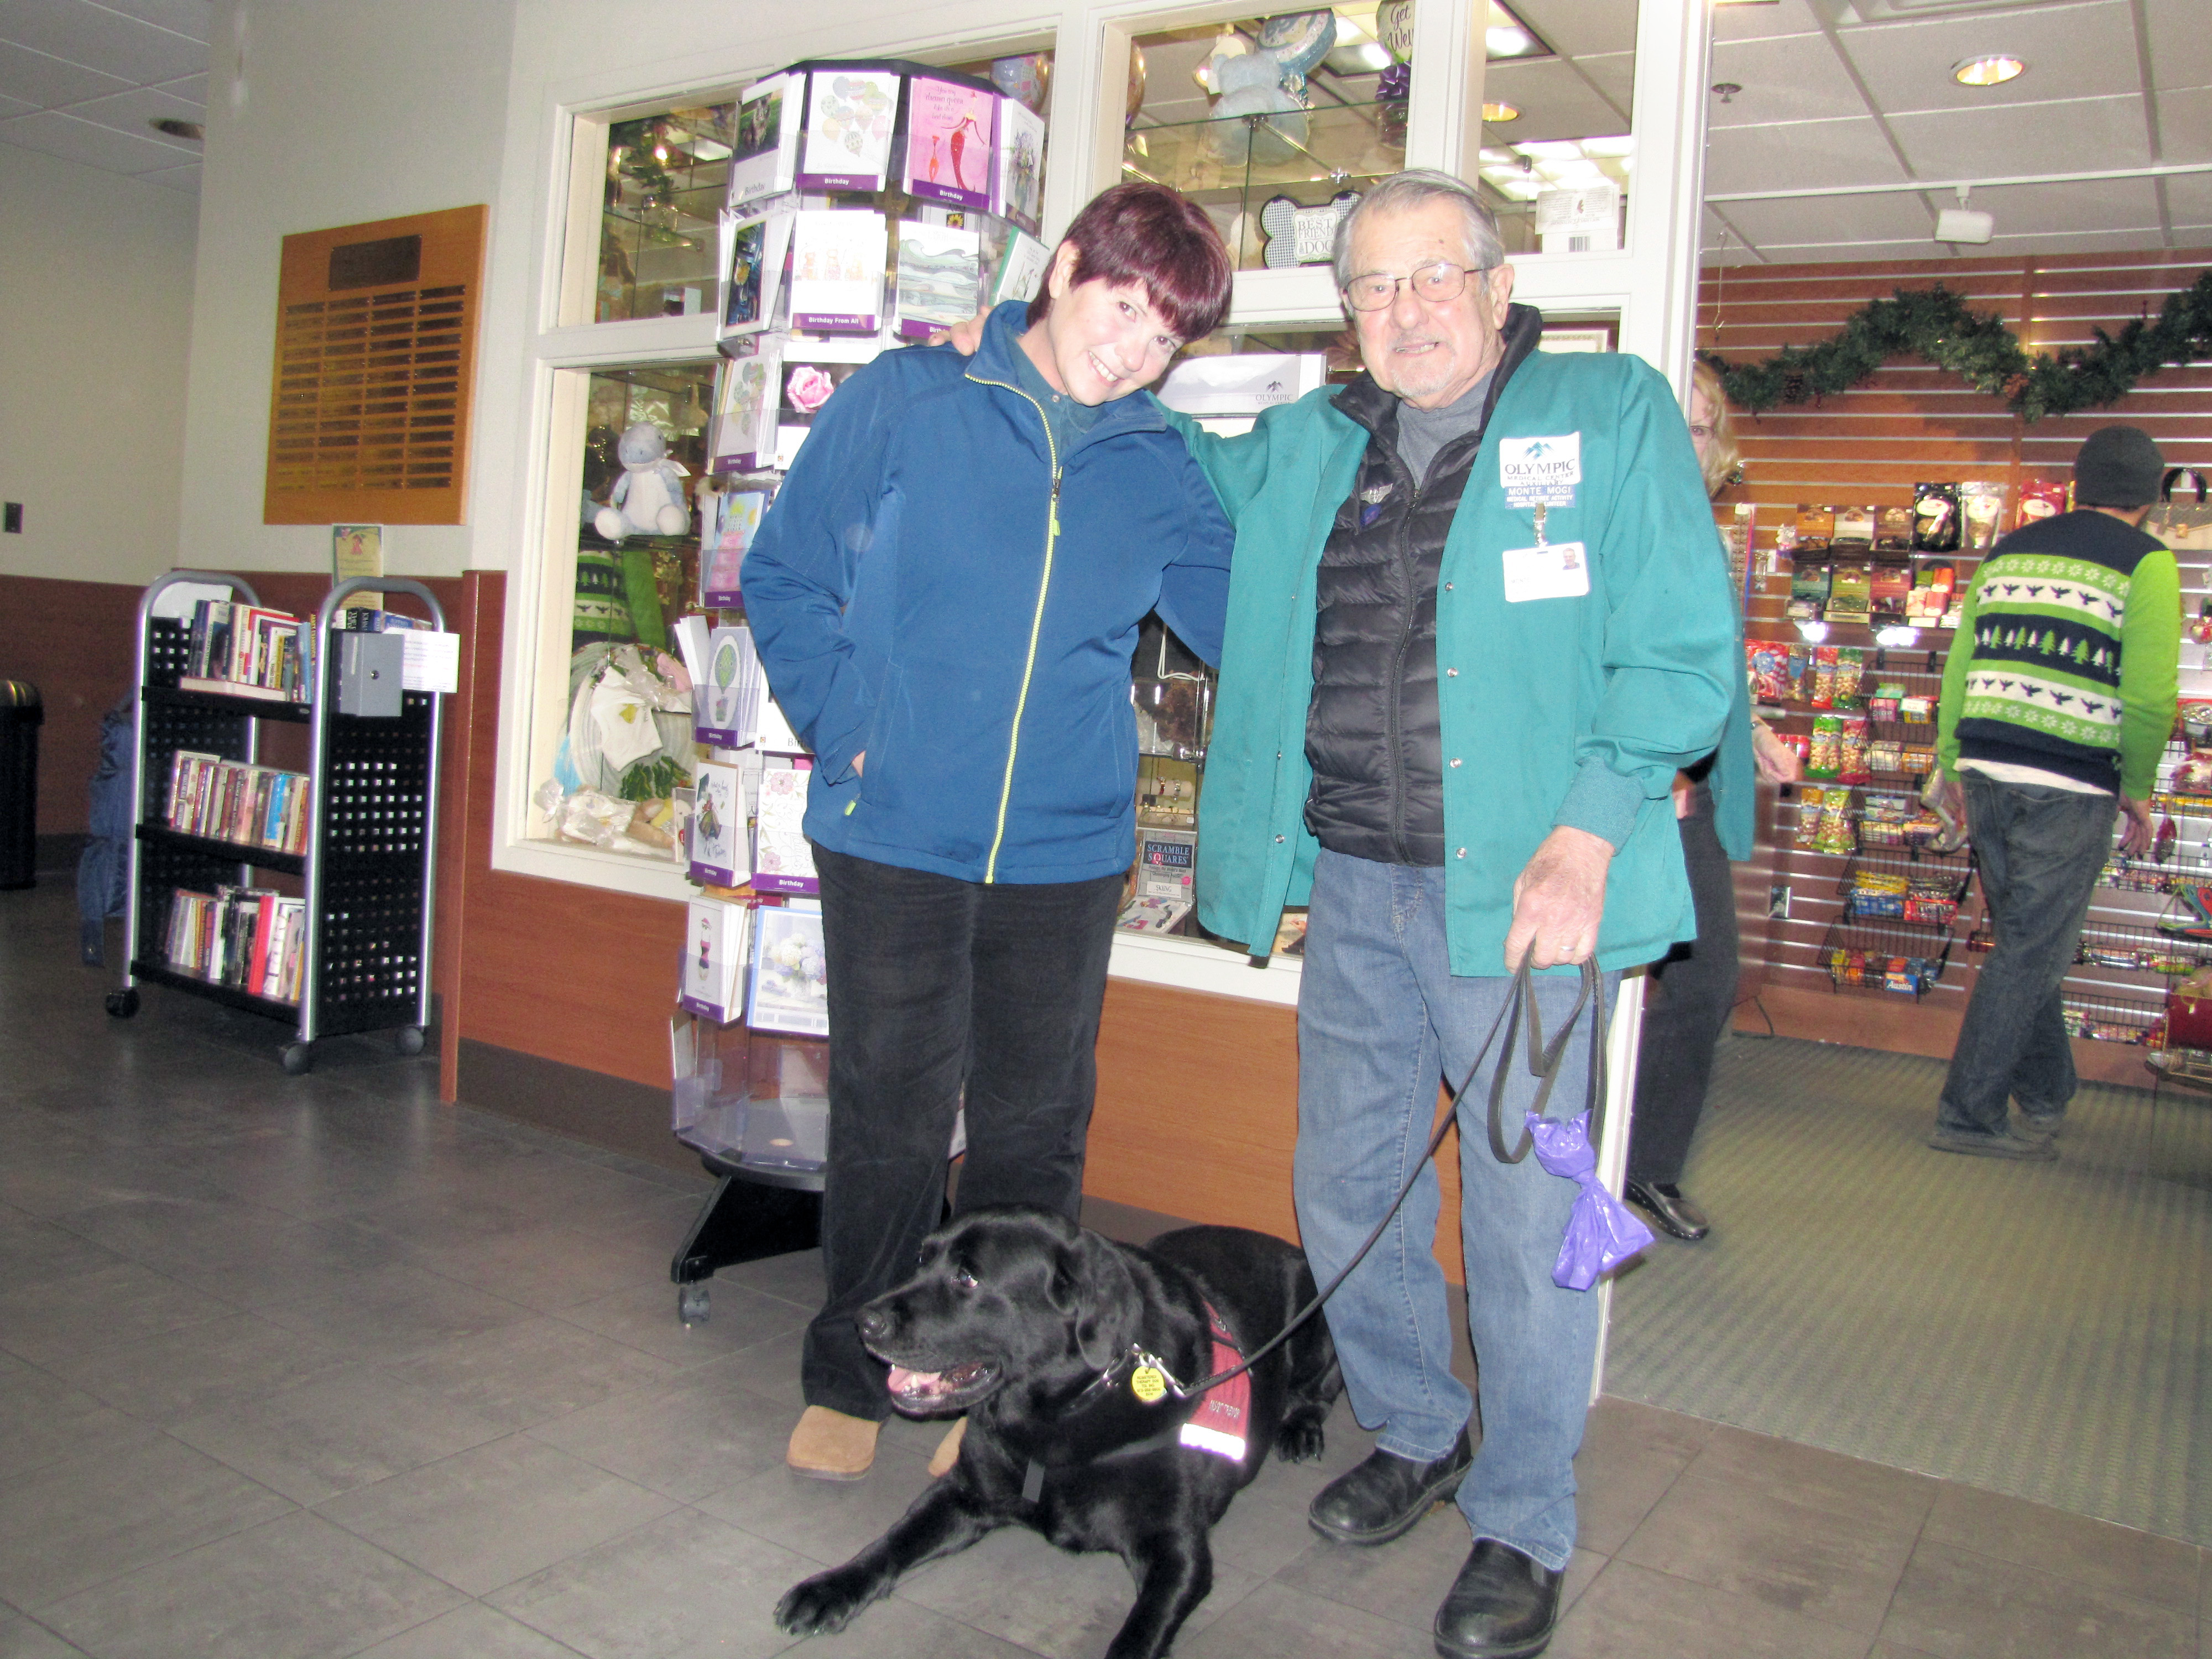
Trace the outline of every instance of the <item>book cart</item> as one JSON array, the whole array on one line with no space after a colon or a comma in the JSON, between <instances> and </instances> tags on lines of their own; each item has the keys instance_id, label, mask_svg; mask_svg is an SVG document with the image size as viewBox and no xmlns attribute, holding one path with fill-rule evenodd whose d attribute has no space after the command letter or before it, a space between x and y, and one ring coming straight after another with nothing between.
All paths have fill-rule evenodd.
<instances>
[{"instance_id":1,"label":"book cart","mask_svg":"<svg viewBox=\"0 0 2212 1659\"><path fill-rule=\"evenodd\" d=\"M179 688L188 661L190 623L155 614L163 591L185 582L224 586L248 605L260 603L252 586L237 574L176 569L149 586L139 603L136 648L139 718L133 773L134 818L123 982L106 1000L108 1013L125 1019L138 1012L140 982L152 982L277 1020L294 1029L280 1052L283 1070L295 1076L312 1068L313 1043L324 1037L392 1030L399 1053L419 1054L428 1023L440 709L435 692L404 691L397 718L340 714L336 619L356 592L404 592L421 601L442 631L443 611L428 587L400 578L361 577L337 585L317 609L312 700L299 702ZM297 1005L177 970L163 959L162 945L175 891L248 884L254 871L289 874L303 883L305 935ZM182 833L167 826L172 757L182 749L252 764L263 721L310 726L306 849L292 854Z\"/></svg>"}]
</instances>

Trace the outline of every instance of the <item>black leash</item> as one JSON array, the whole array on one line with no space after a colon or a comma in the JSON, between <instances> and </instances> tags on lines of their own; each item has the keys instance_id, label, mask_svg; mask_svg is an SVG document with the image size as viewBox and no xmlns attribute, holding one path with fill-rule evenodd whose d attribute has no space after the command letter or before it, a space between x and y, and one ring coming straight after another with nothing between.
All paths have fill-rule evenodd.
<instances>
[{"instance_id":1,"label":"black leash","mask_svg":"<svg viewBox=\"0 0 2212 1659\"><path fill-rule=\"evenodd\" d=\"M1235 1366L1189 1384L1180 1384L1148 1353L1137 1358L1160 1369L1168 1391L1180 1401L1198 1396L1246 1371L1277 1348L1322 1307L1383 1235L1456 1119L1460 1104L1503 1030L1505 1037L1488 1095L1488 1130L1492 1152L1501 1164L1521 1163L1534 1144L1525 1121L1518 1146L1507 1147L1502 1119L1506 1082L1515 1050L1516 1017L1524 1012L1528 1033L1528 1070L1540 1083L1531 1109L1540 1115L1550 1097L1568 1040L1587 1006L1592 1010L1589 1024L1591 1094L1589 1142L1594 1150L1600 1144L1605 1102L1606 1081L1601 982L1594 958L1583 961L1577 1000L1552 1042L1546 1044L1525 953L1506 1000L1464 1079L1442 1114L1425 1150L1383 1216L1347 1264L1279 1333Z\"/></svg>"}]
</instances>

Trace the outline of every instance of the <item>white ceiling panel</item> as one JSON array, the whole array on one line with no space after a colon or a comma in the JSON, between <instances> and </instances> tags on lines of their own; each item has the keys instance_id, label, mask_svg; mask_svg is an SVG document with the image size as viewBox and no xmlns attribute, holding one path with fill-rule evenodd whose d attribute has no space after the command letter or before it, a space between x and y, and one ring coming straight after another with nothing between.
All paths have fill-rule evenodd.
<instances>
[{"instance_id":1,"label":"white ceiling panel","mask_svg":"<svg viewBox=\"0 0 2212 1659\"><path fill-rule=\"evenodd\" d=\"M196 161L187 165L155 170L140 176L145 182L187 194L198 195L199 190L203 169L200 162Z\"/></svg>"},{"instance_id":2,"label":"white ceiling panel","mask_svg":"<svg viewBox=\"0 0 2212 1659\"><path fill-rule=\"evenodd\" d=\"M34 108L45 108L127 89L133 83L126 78L99 72L15 44L0 34L0 93L30 102ZM0 14L0 21L12 16L12 12Z\"/></svg>"},{"instance_id":3,"label":"white ceiling panel","mask_svg":"<svg viewBox=\"0 0 2212 1659\"><path fill-rule=\"evenodd\" d=\"M185 150L156 140L151 133L142 138L55 111L41 111L0 122L0 142L17 144L98 169L133 175L179 164Z\"/></svg>"},{"instance_id":4,"label":"white ceiling panel","mask_svg":"<svg viewBox=\"0 0 2212 1659\"><path fill-rule=\"evenodd\" d=\"M2212 85L2212 27L2208 27L2203 0L2145 0L2154 85L2160 88Z\"/></svg>"},{"instance_id":5,"label":"white ceiling panel","mask_svg":"<svg viewBox=\"0 0 2212 1659\"><path fill-rule=\"evenodd\" d=\"M149 124L158 118L203 122L205 113L203 104L176 96L163 88L141 88L129 92L71 106L66 114L138 137L145 137L180 150L197 161L201 146L154 132Z\"/></svg>"},{"instance_id":6,"label":"white ceiling panel","mask_svg":"<svg viewBox=\"0 0 2212 1659\"><path fill-rule=\"evenodd\" d=\"M143 83L204 71L209 61L204 24L198 38L155 25L85 0L13 0L0 15L0 37L74 64L94 65Z\"/></svg>"},{"instance_id":7,"label":"white ceiling panel","mask_svg":"<svg viewBox=\"0 0 2212 1659\"><path fill-rule=\"evenodd\" d=\"M1933 217L1918 193L1878 197L1794 198L1763 202L1741 202L1725 204L1729 218L1741 235L1763 250L1779 244L1805 244L1900 240L1929 236Z\"/></svg>"},{"instance_id":8,"label":"white ceiling panel","mask_svg":"<svg viewBox=\"0 0 2212 1659\"><path fill-rule=\"evenodd\" d=\"M2212 226L2212 174L2171 176L2162 181L2169 213L2176 226Z\"/></svg>"},{"instance_id":9,"label":"white ceiling panel","mask_svg":"<svg viewBox=\"0 0 2212 1659\"><path fill-rule=\"evenodd\" d=\"M1634 52L1599 54L1577 59L1577 65L1605 98L1625 116L1632 117L1635 70Z\"/></svg>"},{"instance_id":10,"label":"white ceiling panel","mask_svg":"<svg viewBox=\"0 0 2212 1659\"><path fill-rule=\"evenodd\" d=\"M2159 227L2155 186L2149 179L2123 179L2092 182L2014 186L1975 191L1971 205L1994 216L1998 236L2018 235L2030 231L2069 234Z\"/></svg>"},{"instance_id":11,"label":"white ceiling panel","mask_svg":"<svg viewBox=\"0 0 2212 1659\"><path fill-rule=\"evenodd\" d=\"M1521 111L1519 119L1486 126L1486 135L1491 143L1510 144L1539 140L1613 135L1625 131L1623 118L1566 64L1555 59L1512 64L1492 64L1485 77L1485 100L1507 102Z\"/></svg>"},{"instance_id":12,"label":"white ceiling panel","mask_svg":"<svg viewBox=\"0 0 2212 1659\"><path fill-rule=\"evenodd\" d=\"M2058 254L2068 253L2138 252L2160 249L2166 245L2161 231L2155 225L2136 230L2074 233L2035 231L2015 236L1996 235L1986 248L1960 250L1962 253L2017 257L2031 253Z\"/></svg>"},{"instance_id":13,"label":"white ceiling panel","mask_svg":"<svg viewBox=\"0 0 2212 1659\"><path fill-rule=\"evenodd\" d=\"M1705 185L1708 195L1741 191L1800 189L1820 185L1893 182L1906 177L1872 117L1852 119L1776 124L1756 129L1730 129L1711 133L1708 141Z\"/></svg>"},{"instance_id":14,"label":"white ceiling panel","mask_svg":"<svg viewBox=\"0 0 2212 1659\"><path fill-rule=\"evenodd\" d=\"M2170 163L2212 161L2212 87L2161 91L2157 95L2161 161Z\"/></svg>"},{"instance_id":15,"label":"white ceiling panel","mask_svg":"<svg viewBox=\"0 0 2212 1659\"><path fill-rule=\"evenodd\" d=\"M2084 99L2028 111L2016 109L1939 112L1896 116L1889 124L1918 176L1934 179L2035 175L2147 165L2150 158L2140 97Z\"/></svg>"},{"instance_id":16,"label":"white ceiling panel","mask_svg":"<svg viewBox=\"0 0 2212 1659\"><path fill-rule=\"evenodd\" d=\"M0 93L0 119L30 112L37 109L39 106L27 100L13 98Z\"/></svg>"},{"instance_id":17,"label":"white ceiling panel","mask_svg":"<svg viewBox=\"0 0 2212 1659\"><path fill-rule=\"evenodd\" d=\"M210 0L99 0L102 6L205 44L210 39Z\"/></svg>"},{"instance_id":18,"label":"white ceiling panel","mask_svg":"<svg viewBox=\"0 0 2212 1659\"><path fill-rule=\"evenodd\" d=\"M1635 47L1638 9L1636 0L1508 0L1509 7L1559 53L1576 57L1609 52L1631 52Z\"/></svg>"},{"instance_id":19,"label":"white ceiling panel","mask_svg":"<svg viewBox=\"0 0 2212 1659\"><path fill-rule=\"evenodd\" d=\"M1876 95L1882 112L1960 109L1989 109L2063 98L2133 94L2139 89L2138 64L2130 0L2090 0L2090 4L2052 6L1921 22L1894 22L1840 30L1842 46ZM2029 65L2025 74L1999 87L1963 87L1952 78L1952 67L1963 59L2001 51L2020 57Z\"/></svg>"},{"instance_id":20,"label":"white ceiling panel","mask_svg":"<svg viewBox=\"0 0 2212 1659\"><path fill-rule=\"evenodd\" d=\"M1716 4L1712 9L1712 37L1716 43L1820 32L1820 21L1804 0L1779 0L1778 4Z\"/></svg>"},{"instance_id":21,"label":"white ceiling panel","mask_svg":"<svg viewBox=\"0 0 2212 1659\"><path fill-rule=\"evenodd\" d=\"M1724 102L1717 95L1708 94L1708 121L1712 127L1759 125L1775 121L1860 117L1869 113L1864 101L1843 72L1826 37L1813 33L1714 46L1708 83L1733 82L1744 88Z\"/></svg>"}]
</instances>

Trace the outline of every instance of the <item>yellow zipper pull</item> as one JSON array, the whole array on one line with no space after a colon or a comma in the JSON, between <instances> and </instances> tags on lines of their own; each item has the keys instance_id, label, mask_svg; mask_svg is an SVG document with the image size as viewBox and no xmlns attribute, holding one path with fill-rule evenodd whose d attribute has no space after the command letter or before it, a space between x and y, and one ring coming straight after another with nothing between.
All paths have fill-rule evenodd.
<instances>
[{"instance_id":1,"label":"yellow zipper pull","mask_svg":"<svg viewBox=\"0 0 2212 1659\"><path fill-rule=\"evenodd\" d=\"M1060 492L1060 475L1056 468L1053 480L1049 514L1049 532L1056 539L1060 529L1058 518L1058 506Z\"/></svg>"}]
</instances>

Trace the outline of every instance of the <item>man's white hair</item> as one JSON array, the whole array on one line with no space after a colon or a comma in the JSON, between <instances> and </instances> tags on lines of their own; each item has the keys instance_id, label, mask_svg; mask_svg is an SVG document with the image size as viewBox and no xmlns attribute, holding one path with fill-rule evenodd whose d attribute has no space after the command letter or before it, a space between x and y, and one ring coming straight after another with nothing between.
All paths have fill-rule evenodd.
<instances>
[{"instance_id":1,"label":"man's white hair","mask_svg":"<svg viewBox=\"0 0 2212 1659\"><path fill-rule=\"evenodd\" d=\"M1401 212L1439 198L1456 203L1465 214L1468 251L1472 269L1489 270L1504 262L1505 254L1494 213L1474 187L1448 173L1432 169L1411 169L1391 175L1369 191L1338 223L1334 246L1333 264L1335 283L1341 291L1356 273L1350 270L1350 252L1356 225L1372 214Z\"/></svg>"}]
</instances>

